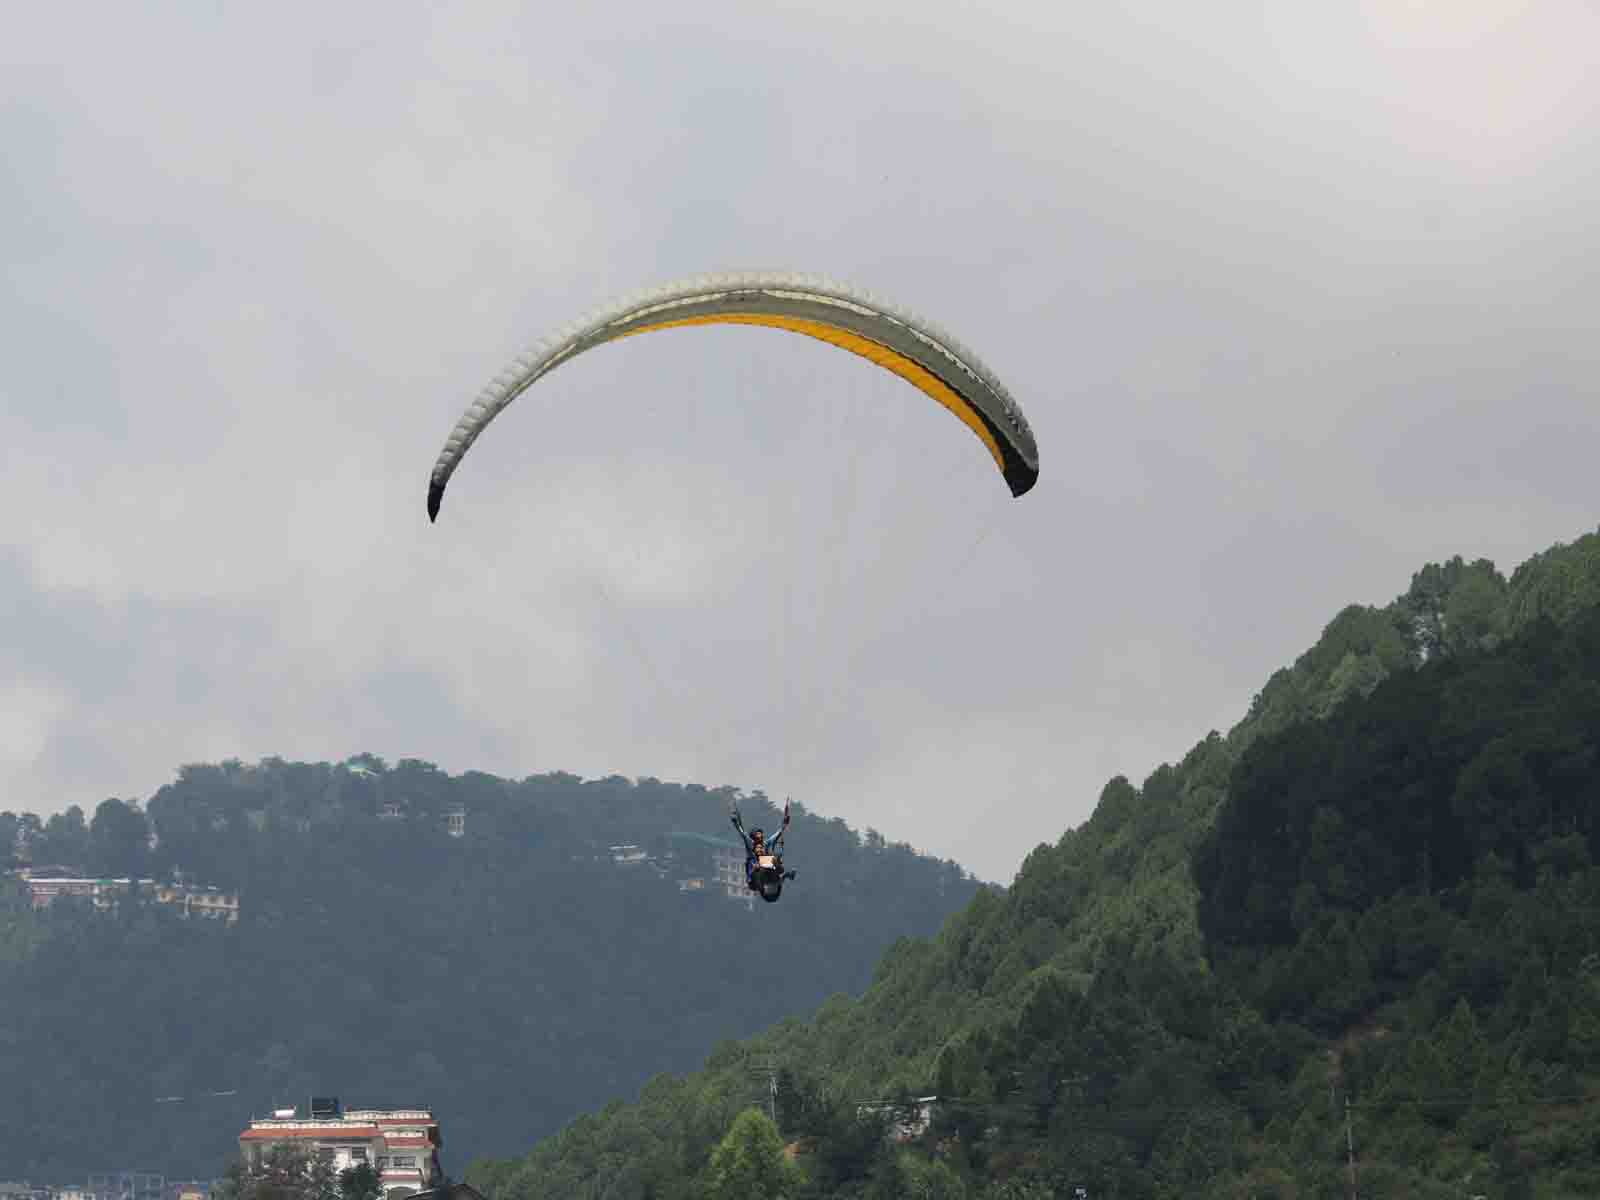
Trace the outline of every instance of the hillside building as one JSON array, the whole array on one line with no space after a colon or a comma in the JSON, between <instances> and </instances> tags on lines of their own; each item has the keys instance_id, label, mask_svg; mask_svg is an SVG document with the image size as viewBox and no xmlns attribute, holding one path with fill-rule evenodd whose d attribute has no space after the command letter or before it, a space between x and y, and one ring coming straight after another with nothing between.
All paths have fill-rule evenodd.
<instances>
[{"instance_id":1,"label":"hillside building","mask_svg":"<svg viewBox=\"0 0 1600 1200\"><path fill-rule=\"evenodd\" d=\"M899 1142L912 1141L925 1135L933 1123L940 1097L932 1095L914 1098L905 1104L887 1100L864 1102L857 1105L857 1117L877 1116L886 1119L889 1125L887 1135L891 1140Z\"/></svg>"},{"instance_id":2,"label":"hillside building","mask_svg":"<svg viewBox=\"0 0 1600 1200\"><path fill-rule=\"evenodd\" d=\"M714 852L714 886L730 899L742 902L749 908L754 908L754 895L750 890L745 870L745 855L742 849L719 847Z\"/></svg>"},{"instance_id":3,"label":"hillside building","mask_svg":"<svg viewBox=\"0 0 1600 1200\"><path fill-rule=\"evenodd\" d=\"M439 1155L442 1139L438 1122L428 1108L381 1109L365 1108L338 1109L337 1101L326 1107L314 1107L310 1116L300 1117L297 1109L277 1110L271 1118L255 1119L239 1136L241 1158L248 1162L259 1161L272 1146L294 1142L306 1146L329 1162L336 1172L370 1163L378 1173L385 1200L401 1200L444 1181Z\"/></svg>"},{"instance_id":4,"label":"hillside building","mask_svg":"<svg viewBox=\"0 0 1600 1200\"><path fill-rule=\"evenodd\" d=\"M93 1173L88 1176L84 1190L107 1200L164 1200L166 1180L164 1175L157 1172L126 1168L121 1170Z\"/></svg>"},{"instance_id":5,"label":"hillside building","mask_svg":"<svg viewBox=\"0 0 1600 1200\"><path fill-rule=\"evenodd\" d=\"M59 897L71 897L89 899L96 911L109 911L117 907L122 897L135 890L152 891L155 881L124 878L100 878L76 877L30 873L27 879L32 905L35 910L46 908Z\"/></svg>"},{"instance_id":6,"label":"hillside building","mask_svg":"<svg viewBox=\"0 0 1600 1200\"><path fill-rule=\"evenodd\" d=\"M199 917L204 919L219 920L232 925L238 921L240 909L238 893L225 892L213 887L192 887L176 885L158 885L154 890L153 899L158 903L178 906L183 917Z\"/></svg>"},{"instance_id":7,"label":"hillside building","mask_svg":"<svg viewBox=\"0 0 1600 1200\"><path fill-rule=\"evenodd\" d=\"M718 895L753 908L754 896L748 888L745 875L745 859L742 845L724 836L713 836L698 832L674 831L665 836L672 848L664 860L670 867L693 870L709 860L709 871L677 878L680 893L698 895Z\"/></svg>"},{"instance_id":8,"label":"hillside building","mask_svg":"<svg viewBox=\"0 0 1600 1200\"><path fill-rule=\"evenodd\" d=\"M27 879L33 909L44 909L61 896L89 899L96 911L109 911L116 908L124 896L136 894L153 903L178 907L183 917L197 916L233 924L239 920L240 903L238 894L211 887L200 887L177 884L161 884L149 879L71 877L30 873Z\"/></svg>"}]
</instances>

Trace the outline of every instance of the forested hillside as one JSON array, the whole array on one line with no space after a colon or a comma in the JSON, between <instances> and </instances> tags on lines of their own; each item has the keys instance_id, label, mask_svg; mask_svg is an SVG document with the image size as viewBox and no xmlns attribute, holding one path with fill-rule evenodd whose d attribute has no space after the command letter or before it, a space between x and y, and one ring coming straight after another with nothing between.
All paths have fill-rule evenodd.
<instances>
[{"instance_id":1,"label":"forested hillside","mask_svg":"<svg viewBox=\"0 0 1600 1200\"><path fill-rule=\"evenodd\" d=\"M1137 788L1121 777L1107 784L1091 820L1031 854L1006 895L983 891L932 940L904 939L885 955L869 991L718 1049L699 1074L653 1080L638 1099L582 1119L520 1159L476 1163L470 1177L494 1198L744 1196L754 1178L776 1196L1087 1197L1345 1197L1403 1197L1600 1196L1600 663L1600 536L1539 555L1506 580L1487 563L1428 566L1390 607L1345 609L1299 661L1274 676L1228 736L1213 734ZM894 1107L862 1120L863 1102L937 1095L930 1127L901 1142L883 1138ZM747 1110L768 1065L777 1071L776 1122Z\"/></svg>"},{"instance_id":2,"label":"forested hillside","mask_svg":"<svg viewBox=\"0 0 1600 1200\"><path fill-rule=\"evenodd\" d=\"M115 800L41 820L29 814L0 815L0 844L11 846L20 827L31 862L101 875L183 877L241 894L237 926L182 919L170 908L128 899L112 914L68 898L34 913L18 878L2 881L0 935L0 1177L72 1181L109 1164L133 1163L179 1176L219 1175L249 1115L317 1093L361 1103L431 1103L444 1121L446 1166L459 1176L471 1156L515 1153L580 1112L632 1091L653 1073L696 1066L719 1040L814 1007L833 992L863 990L881 951L903 933L930 934L980 888L961 868L797 809L788 842L800 874L779 904L748 908L711 891L680 891L680 880L707 877L715 843L735 844L725 816L731 791L616 778L585 781L560 773L514 781L362 756L346 764L191 765L143 806ZM746 816L771 828L778 815L761 795L742 798ZM608 847L635 843L651 860L619 865ZM751 945L767 947L766 969L751 970ZM448 836L450 812L462 813L463 836Z\"/></svg>"}]
</instances>

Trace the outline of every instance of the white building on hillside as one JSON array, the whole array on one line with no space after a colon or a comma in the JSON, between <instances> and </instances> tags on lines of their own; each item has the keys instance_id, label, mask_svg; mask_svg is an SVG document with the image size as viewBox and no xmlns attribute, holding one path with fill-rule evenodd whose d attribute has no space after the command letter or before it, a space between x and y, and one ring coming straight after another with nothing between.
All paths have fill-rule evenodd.
<instances>
[{"instance_id":1,"label":"white building on hillside","mask_svg":"<svg viewBox=\"0 0 1600 1200\"><path fill-rule=\"evenodd\" d=\"M272 1146L288 1142L306 1145L339 1171L369 1163L378 1172L385 1200L401 1200L444 1181L438 1153L442 1142L439 1125L429 1109L347 1109L342 1112L335 1111L302 1118L296 1110L280 1110L272 1118L256 1119L239 1135L240 1155L246 1162L259 1161Z\"/></svg>"},{"instance_id":2,"label":"white building on hillside","mask_svg":"<svg viewBox=\"0 0 1600 1200\"><path fill-rule=\"evenodd\" d=\"M744 903L747 908L753 908L755 897L749 886L745 868L745 855L742 849L719 848L714 851L714 883L727 898Z\"/></svg>"},{"instance_id":3,"label":"white building on hillside","mask_svg":"<svg viewBox=\"0 0 1600 1200\"><path fill-rule=\"evenodd\" d=\"M60 897L88 898L97 912L109 912L118 908L123 898L132 894L152 903L175 906L183 917L197 916L233 924L239 920L240 900L238 892L225 892L213 887L199 887L176 883L168 884L149 879L73 877L30 873L27 878L33 909L43 909Z\"/></svg>"},{"instance_id":4,"label":"white building on hillside","mask_svg":"<svg viewBox=\"0 0 1600 1200\"><path fill-rule=\"evenodd\" d=\"M922 1137L931 1127L940 1097L931 1095L915 1098L906 1103L899 1103L889 1100L860 1102L857 1107L857 1117L877 1116L889 1121L888 1136L895 1141L910 1141Z\"/></svg>"},{"instance_id":5,"label":"white building on hillside","mask_svg":"<svg viewBox=\"0 0 1600 1200\"><path fill-rule=\"evenodd\" d=\"M87 1178L86 1191L109 1200L162 1200L166 1182L163 1173L134 1169L123 1169L115 1171L92 1173Z\"/></svg>"}]
</instances>

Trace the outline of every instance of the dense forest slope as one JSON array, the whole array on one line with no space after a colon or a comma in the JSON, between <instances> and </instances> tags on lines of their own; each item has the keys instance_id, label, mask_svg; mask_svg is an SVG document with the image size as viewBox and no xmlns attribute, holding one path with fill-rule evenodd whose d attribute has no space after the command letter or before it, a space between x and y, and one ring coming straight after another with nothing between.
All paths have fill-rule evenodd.
<instances>
[{"instance_id":1,"label":"dense forest slope","mask_svg":"<svg viewBox=\"0 0 1600 1200\"><path fill-rule=\"evenodd\" d=\"M241 919L233 926L178 917L172 907L126 899L113 914L67 898L34 913L20 879L0 880L0 1177L71 1182L112 1164L132 1164L181 1176L219 1175L249 1115L314 1094L337 1094L354 1103L434 1104L444 1121L446 1164L459 1176L471 1156L514 1153L581 1112L634 1089L655 1072L691 1069L722 1039L867 985L879 954L903 933L930 934L981 887L958 867L797 809L789 843L801 875L779 904L752 910L711 890L680 891L680 881L709 875L716 841L735 843L726 819L728 790L553 774L513 782L473 772L454 778L420 761L387 765L364 755L346 764L191 765L141 807L116 800L50 817L0 814L0 846L13 846L19 828L31 862L99 875L190 879L240 893ZM751 972L741 948L756 942L773 949L771 970ZM761 795L743 798L746 817L772 824L778 815ZM611 845L637 844L651 859L619 865ZM450 812L463 813L463 836L448 836Z\"/></svg>"},{"instance_id":2,"label":"dense forest slope","mask_svg":"<svg viewBox=\"0 0 1600 1200\"><path fill-rule=\"evenodd\" d=\"M1228 736L1213 734L1137 788L1121 777L1108 783L1090 820L1029 856L1008 893L981 892L931 940L903 939L883 957L871 989L717 1050L698 1074L652 1080L637 1100L581 1119L522 1158L476 1163L469 1177L496 1200L733 1196L753 1174L780 1196L959 1197L1345 1197L1355 1175L1363 1197L1600 1196L1600 739L1600 536L1540 554L1506 580L1485 562L1426 567L1393 605L1343 610L1308 653L1273 677ZM886 1141L883 1122L911 1116L910 1097L938 1095L927 1129ZM746 1111L772 1073L778 1084L768 1117Z\"/></svg>"}]
</instances>

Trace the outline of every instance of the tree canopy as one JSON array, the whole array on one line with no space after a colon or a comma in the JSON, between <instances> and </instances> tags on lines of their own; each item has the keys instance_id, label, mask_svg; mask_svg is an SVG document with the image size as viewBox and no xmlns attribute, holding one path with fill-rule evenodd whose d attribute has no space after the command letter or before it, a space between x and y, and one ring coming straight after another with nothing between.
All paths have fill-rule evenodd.
<instances>
[{"instance_id":1,"label":"tree canopy","mask_svg":"<svg viewBox=\"0 0 1600 1200\"><path fill-rule=\"evenodd\" d=\"M901 938L884 953L870 989L716 1050L699 1073L653 1080L637 1099L580 1119L521 1158L476 1163L472 1177L495 1200L696 1194L711 1184L714 1156L767 1070L776 1069L778 1129L801 1170L804 1197L1344 1197L1354 1145L1363 1196L1600 1195L1600 870L1593 866L1600 797L1593 763L1600 732L1600 538L1541 554L1506 581L1487 563L1429 566L1391 607L1344 609L1312 649L1269 681L1241 723L1135 784L1111 779L1089 821L1030 854L1007 892L981 891L931 939ZM926 1130L898 1123L916 1096L937 1096Z\"/></svg>"},{"instance_id":2,"label":"tree canopy","mask_svg":"<svg viewBox=\"0 0 1600 1200\"><path fill-rule=\"evenodd\" d=\"M35 864L98 874L181 878L240 894L238 925L210 925L134 894L109 913L66 897L35 913L14 880L0 896L0 1079L27 1082L0 1090L0 1178L74 1178L94 1168L81 1148L94 1145L98 1161L155 1162L173 1176L218 1174L250 1116L291 1098L330 1093L366 1103L426 1101L439 1111L456 1174L476 1155L515 1153L579 1113L635 1089L657 1071L690 1069L727 1035L752 1033L791 1010L866 987L879 952L905 933L930 933L980 887L965 871L796 807L790 857L805 873L781 903L754 911L707 888L680 891L680 881L709 879L717 846L735 846L724 815L732 790L557 774L512 781L472 772L453 777L427 763L360 756L345 763L190 764L143 805L107 799L85 824L81 808L48 819L9 813ZM754 938L783 947L784 970L751 974L735 949ZM771 821L773 806L759 793L742 797L747 815ZM618 864L609 847L636 843L649 859ZM463 812L462 837L450 836L450 813Z\"/></svg>"}]
</instances>

